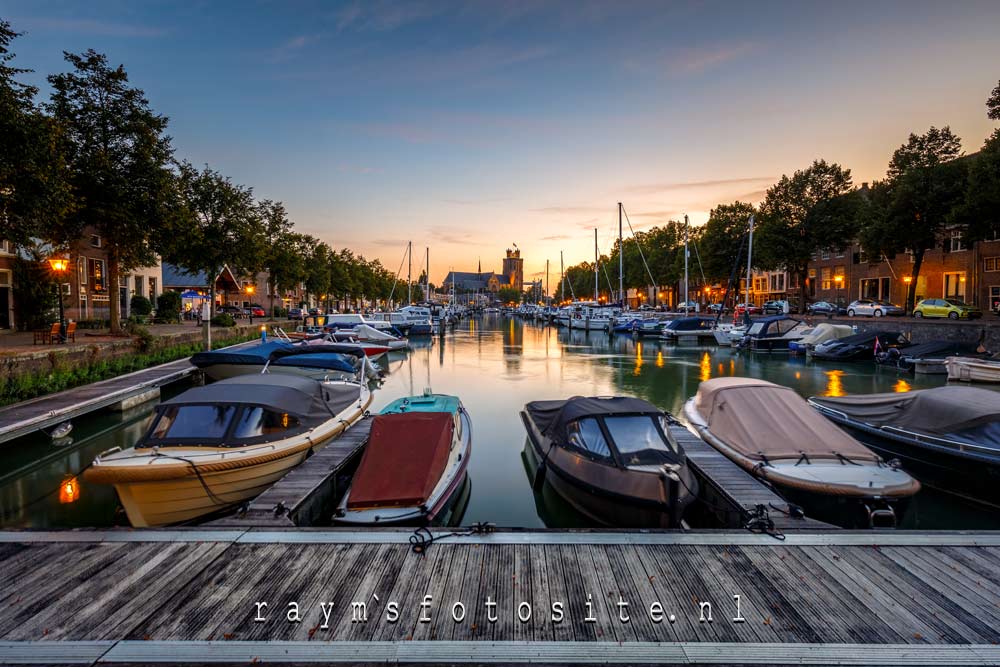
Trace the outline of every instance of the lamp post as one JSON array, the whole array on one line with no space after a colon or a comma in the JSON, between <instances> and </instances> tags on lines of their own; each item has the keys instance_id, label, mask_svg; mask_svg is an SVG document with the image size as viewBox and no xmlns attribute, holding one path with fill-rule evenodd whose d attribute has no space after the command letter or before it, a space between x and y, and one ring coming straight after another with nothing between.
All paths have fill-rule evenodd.
<instances>
[{"instance_id":1,"label":"lamp post","mask_svg":"<svg viewBox=\"0 0 1000 667\"><path fill-rule=\"evenodd\" d=\"M837 306L839 307L840 305L839 301L840 297L840 290L842 286L844 279L845 278L841 275L834 276L834 281L836 285L837 293L837 299L838 303Z\"/></svg>"},{"instance_id":2,"label":"lamp post","mask_svg":"<svg viewBox=\"0 0 1000 667\"><path fill-rule=\"evenodd\" d=\"M68 259L57 257L50 257L48 262L57 279L57 293L59 306L60 342L65 344L66 340L66 326L63 301L62 282L69 263Z\"/></svg>"},{"instance_id":3,"label":"lamp post","mask_svg":"<svg viewBox=\"0 0 1000 667\"><path fill-rule=\"evenodd\" d=\"M253 322L253 310L252 297L255 291L254 285L250 284L244 286L244 291L248 298L248 304L249 322L252 326Z\"/></svg>"}]
</instances>

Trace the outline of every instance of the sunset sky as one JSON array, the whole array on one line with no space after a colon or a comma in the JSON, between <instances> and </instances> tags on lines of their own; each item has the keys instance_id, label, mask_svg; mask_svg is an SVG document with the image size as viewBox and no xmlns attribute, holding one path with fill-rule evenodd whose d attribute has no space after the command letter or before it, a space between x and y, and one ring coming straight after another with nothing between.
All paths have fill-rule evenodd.
<instances>
[{"instance_id":1,"label":"sunset sky","mask_svg":"<svg viewBox=\"0 0 1000 667\"><path fill-rule=\"evenodd\" d=\"M514 242L522 249L527 279L541 273L548 258L556 281L562 249L568 265L592 258L594 226L604 253L617 233L616 203L622 200L636 229L689 215L693 223L704 222L712 205L739 199L756 203L775 179L822 157L851 168L856 183L883 177L890 152L912 132L949 124L970 152L978 149L991 129L983 102L1000 77L1000 2L732 2L408 2L59 2L2 0L0 14L26 35L15 43L19 66L37 70L30 78L44 88L44 75L65 70L61 52L94 48L125 67L156 110L168 116L177 156L218 169L263 197L284 200L298 229L398 268L408 239L419 253L431 247L431 279L439 282L449 268L499 270L503 251Z\"/></svg>"}]
</instances>

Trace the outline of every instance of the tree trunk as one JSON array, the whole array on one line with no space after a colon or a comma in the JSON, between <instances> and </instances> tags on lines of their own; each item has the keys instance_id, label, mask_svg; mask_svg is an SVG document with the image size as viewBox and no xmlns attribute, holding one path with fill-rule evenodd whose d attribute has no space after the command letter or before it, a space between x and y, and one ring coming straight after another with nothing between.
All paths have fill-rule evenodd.
<instances>
[{"instance_id":1,"label":"tree trunk","mask_svg":"<svg viewBox=\"0 0 1000 667\"><path fill-rule=\"evenodd\" d=\"M911 280L908 286L905 308L907 313L911 313L915 305L915 294L920 270L925 253L925 249L914 250L914 261L910 276Z\"/></svg>"},{"instance_id":2,"label":"tree trunk","mask_svg":"<svg viewBox=\"0 0 1000 667\"><path fill-rule=\"evenodd\" d=\"M121 295L120 280L119 276L120 270L116 248L111 246L108 253L108 273L107 277L108 285L110 330L112 334L117 334L121 332Z\"/></svg>"}]
</instances>

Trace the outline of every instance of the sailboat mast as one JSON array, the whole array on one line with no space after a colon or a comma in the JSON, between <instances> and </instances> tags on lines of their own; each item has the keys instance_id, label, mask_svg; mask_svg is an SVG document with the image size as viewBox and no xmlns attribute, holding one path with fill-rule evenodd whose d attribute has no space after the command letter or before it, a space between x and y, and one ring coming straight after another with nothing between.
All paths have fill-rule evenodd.
<instances>
[{"instance_id":1,"label":"sailboat mast","mask_svg":"<svg viewBox=\"0 0 1000 667\"><path fill-rule=\"evenodd\" d=\"M596 227L594 231L595 233L595 287L594 298L595 302L599 300L599 285L598 262L598 239L597 241L598 231Z\"/></svg>"},{"instance_id":2,"label":"sailboat mast","mask_svg":"<svg viewBox=\"0 0 1000 667\"><path fill-rule=\"evenodd\" d=\"M549 293L549 261L547 258L546 263L546 276L545 289L545 293L543 301L547 301Z\"/></svg>"},{"instance_id":3,"label":"sailboat mast","mask_svg":"<svg viewBox=\"0 0 1000 667\"><path fill-rule=\"evenodd\" d=\"M560 251L560 276L561 298L561 302L565 301L565 279L563 257L563 251Z\"/></svg>"},{"instance_id":4,"label":"sailboat mast","mask_svg":"<svg viewBox=\"0 0 1000 667\"><path fill-rule=\"evenodd\" d=\"M425 282L425 300L430 302L429 277L429 247L425 248L426 252Z\"/></svg>"},{"instance_id":5,"label":"sailboat mast","mask_svg":"<svg viewBox=\"0 0 1000 667\"><path fill-rule=\"evenodd\" d=\"M747 267L746 290L746 298L745 303L750 304L750 296L752 257L753 229L754 231L754 217L752 214L749 218L749 239L748 244Z\"/></svg>"},{"instance_id":6,"label":"sailboat mast","mask_svg":"<svg viewBox=\"0 0 1000 667\"><path fill-rule=\"evenodd\" d=\"M684 238L685 242L684 257L684 278L685 292L684 297L685 309L685 314L688 314L689 304L688 302L690 293L689 286L689 281L688 260L689 256L688 245L688 217L685 213L684 220Z\"/></svg>"},{"instance_id":7,"label":"sailboat mast","mask_svg":"<svg viewBox=\"0 0 1000 667\"><path fill-rule=\"evenodd\" d=\"M409 241L407 253L408 257L408 304L412 306L412 241Z\"/></svg>"},{"instance_id":8,"label":"sailboat mast","mask_svg":"<svg viewBox=\"0 0 1000 667\"><path fill-rule=\"evenodd\" d=\"M625 298L623 284L623 244L622 221L622 203L618 202L619 224L619 298L620 304L624 309L625 305Z\"/></svg>"}]
</instances>

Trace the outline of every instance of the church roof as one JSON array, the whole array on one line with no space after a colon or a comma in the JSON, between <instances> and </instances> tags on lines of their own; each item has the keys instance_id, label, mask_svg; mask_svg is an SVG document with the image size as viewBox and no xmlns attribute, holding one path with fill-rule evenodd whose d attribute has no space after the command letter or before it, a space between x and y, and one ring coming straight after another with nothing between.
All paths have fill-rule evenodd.
<instances>
[{"instance_id":1,"label":"church roof","mask_svg":"<svg viewBox=\"0 0 1000 667\"><path fill-rule=\"evenodd\" d=\"M456 288L473 290L478 289L487 289L491 278L495 277L499 282L504 283L502 277L491 271L487 272L463 272L451 271L444 280L443 284L451 284L454 280Z\"/></svg>"}]
</instances>

